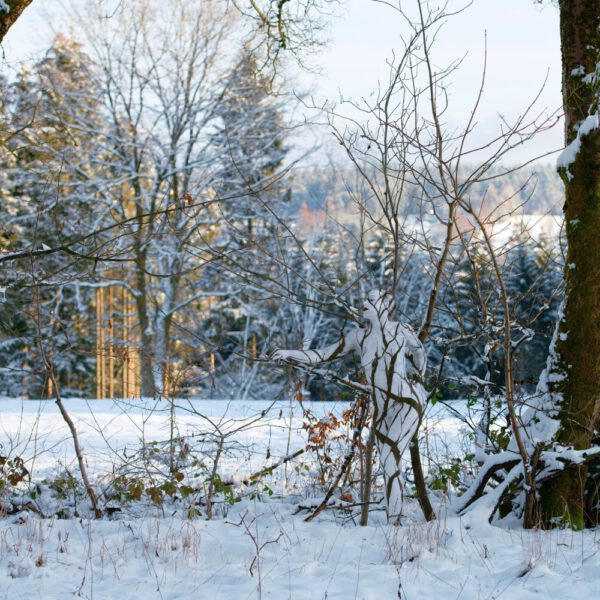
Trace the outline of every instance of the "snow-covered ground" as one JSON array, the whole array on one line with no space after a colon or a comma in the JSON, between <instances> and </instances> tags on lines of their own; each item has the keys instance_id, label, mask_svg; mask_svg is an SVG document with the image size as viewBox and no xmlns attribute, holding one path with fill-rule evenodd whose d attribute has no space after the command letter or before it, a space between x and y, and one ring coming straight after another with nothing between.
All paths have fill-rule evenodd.
<instances>
[{"instance_id":1,"label":"snow-covered ground","mask_svg":"<svg viewBox=\"0 0 600 600\"><path fill-rule=\"evenodd\" d=\"M374 510L368 527L359 527L350 513L327 509L316 520L305 524L306 508L320 500L307 470L293 467L310 462L306 454L264 479L273 494L248 495L231 506L221 504L210 522L202 516L190 519L163 506L149 506L145 512L123 511L103 520L43 518L26 511L0 519L0 598L69 598L75 596L100 599L176 598L227 599L259 598L286 599L488 599L527 600L531 598L579 599L596 597L600 558L600 531L522 531L516 522L490 525L475 514L460 518L449 515L438 497L439 520L423 524L414 503L408 502L404 527L388 527L381 511ZM307 445L300 406L288 403L209 401L180 402L174 420L176 434L195 441L206 431L220 431L226 439L224 456L218 470L222 478L241 481L261 468ZM101 486L107 472L127 466L142 443L150 447L170 438L170 406L166 403L67 400L67 406L79 428L91 478ZM35 481L53 477L62 469L77 473L72 443L53 403L0 399L0 454L24 457ZM460 424L438 408L427 422L430 453L435 456L464 445ZM309 405L317 414L338 413L347 406L321 403Z\"/></svg>"}]
</instances>

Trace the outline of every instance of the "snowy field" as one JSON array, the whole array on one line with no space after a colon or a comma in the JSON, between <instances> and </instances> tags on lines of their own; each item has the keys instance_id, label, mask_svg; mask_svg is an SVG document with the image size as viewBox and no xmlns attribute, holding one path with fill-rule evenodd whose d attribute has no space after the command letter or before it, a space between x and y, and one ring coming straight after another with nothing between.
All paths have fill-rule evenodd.
<instances>
[{"instance_id":1,"label":"snowy field","mask_svg":"<svg viewBox=\"0 0 600 600\"><path fill-rule=\"evenodd\" d=\"M0 521L0 598L190 599L397 599L526 600L532 598L574 599L596 598L600 569L600 531L522 531L517 523L507 522L492 526L474 514L456 518L438 496L435 500L441 517L432 524L423 523L413 501L408 500L404 527L389 528L380 509L372 511L368 527L358 527L353 511L326 510L311 523L304 522L308 509L321 499L311 476L310 454L303 454L263 479L270 493L248 494L232 505L215 502L214 518L208 522L203 515L191 519L166 504L120 511L100 521L88 519L83 506L72 518L43 518L30 511L9 515ZM92 479L101 490L109 474L129 467L140 448L162 448L172 434L191 441L202 440L208 457L218 436L225 441L218 472L224 481L241 482L260 469L306 446L300 405L287 402L180 401L173 416L168 403L67 400L66 404L78 428ZM34 480L51 479L61 472L78 473L67 429L52 402L0 400L0 455L23 456ZM466 442L460 424L437 407L426 423L431 456L441 456L462 448ZM318 415L339 414L347 406L321 403L308 406Z\"/></svg>"}]
</instances>

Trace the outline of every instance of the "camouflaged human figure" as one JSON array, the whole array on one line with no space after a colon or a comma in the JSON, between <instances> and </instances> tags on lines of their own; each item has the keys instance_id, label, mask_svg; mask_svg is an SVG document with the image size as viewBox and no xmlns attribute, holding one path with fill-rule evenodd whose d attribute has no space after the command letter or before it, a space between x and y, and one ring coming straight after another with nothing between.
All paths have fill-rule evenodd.
<instances>
[{"instance_id":1,"label":"camouflaged human figure","mask_svg":"<svg viewBox=\"0 0 600 600\"><path fill-rule=\"evenodd\" d=\"M371 397L373 401L373 425L384 476L387 516L390 523L399 524L402 507L401 458L418 427L426 404L427 396L422 382L426 364L426 356L423 346L413 331L403 324L390 320L391 297L378 290L373 290L368 295L364 305L364 316L367 322L366 327L356 327L338 342L320 350L278 350L273 353L272 359L295 364L316 364L333 360L354 351L360 355L361 363L371 388Z\"/></svg>"}]
</instances>

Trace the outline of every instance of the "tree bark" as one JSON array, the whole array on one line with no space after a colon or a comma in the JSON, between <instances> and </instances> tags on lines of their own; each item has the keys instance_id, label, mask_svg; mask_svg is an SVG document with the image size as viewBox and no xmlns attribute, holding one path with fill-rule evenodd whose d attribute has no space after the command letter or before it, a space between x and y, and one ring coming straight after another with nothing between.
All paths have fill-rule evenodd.
<instances>
[{"instance_id":1,"label":"tree bark","mask_svg":"<svg viewBox=\"0 0 600 600\"><path fill-rule=\"evenodd\" d=\"M4 10L0 9L0 41L1 43L11 27L16 21L27 7L31 4L32 0L4 0L6 4L10 7L10 11L8 13Z\"/></svg>"},{"instance_id":2,"label":"tree bark","mask_svg":"<svg viewBox=\"0 0 600 600\"><path fill-rule=\"evenodd\" d=\"M147 298L144 274L141 272L136 273L137 289L138 294L135 298L138 319L140 330L140 359L141 393L142 397L155 397L159 392L155 386L153 367L152 336L150 329L150 323L148 313Z\"/></svg>"},{"instance_id":3,"label":"tree bark","mask_svg":"<svg viewBox=\"0 0 600 600\"><path fill-rule=\"evenodd\" d=\"M363 452L363 462L364 464L362 482L361 507L361 512L360 525L364 526L368 525L369 505L372 490L373 470L373 453L375 442L375 428L371 425L367 442L366 447Z\"/></svg>"},{"instance_id":4,"label":"tree bark","mask_svg":"<svg viewBox=\"0 0 600 600\"><path fill-rule=\"evenodd\" d=\"M409 446L415 484L417 499L426 520L429 521L435 520L436 516L433 508L429 499L419 451L418 440L418 430Z\"/></svg>"},{"instance_id":5,"label":"tree bark","mask_svg":"<svg viewBox=\"0 0 600 600\"><path fill-rule=\"evenodd\" d=\"M559 410L560 427L556 440L560 445L583 449L589 447L599 419L600 405L600 131L597 124L598 104L598 64L600 56L600 3L587 0L561 0L559 4L563 81L563 101L565 116L565 140L573 152L579 147L572 160L559 160L559 172L565 184L566 194L564 212L568 249L565 273L566 291L564 316L559 325L559 334L556 347L557 371L551 379L551 391L561 395ZM541 487L542 520L546 526L565 524L575 528L584 527L586 522L584 493L587 474L587 466L572 466ZM578 130L585 121L586 126L578 135Z\"/></svg>"},{"instance_id":6,"label":"tree bark","mask_svg":"<svg viewBox=\"0 0 600 600\"><path fill-rule=\"evenodd\" d=\"M142 397L154 397L157 393L155 386L153 368L152 335L148 311L148 296L146 286L145 265L146 267L146 251L142 250L138 231L138 236L134 241L134 248L136 259L135 282L136 295L135 300L140 336L140 359L141 393Z\"/></svg>"}]
</instances>

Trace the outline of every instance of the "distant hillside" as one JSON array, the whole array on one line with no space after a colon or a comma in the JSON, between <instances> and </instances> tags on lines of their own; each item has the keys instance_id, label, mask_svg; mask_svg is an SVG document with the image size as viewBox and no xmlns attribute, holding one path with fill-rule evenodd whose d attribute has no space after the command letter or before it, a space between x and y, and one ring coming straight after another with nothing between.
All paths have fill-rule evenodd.
<instances>
[{"instance_id":1,"label":"distant hillside","mask_svg":"<svg viewBox=\"0 0 600 600\"><path fill-rule=\"evenodd\" d=\"M476 206L484 202L488 210L501 202L506 202L505 210L519 214L536 215L562 215L564 187L553 166L549 165L535 165L474 186L471 200ZM369 197L363 183L352 170L329 165L323 168L313 168L298 173L295 178L293 201L296 210L307 212L329 210L336 213L345 209L352 211L351 195L365 192L365 197ZM406 216L418 213L418 205L414 199L418 196L415 191L406 190L404 212Z\"/></svg>"}]
</instances>

